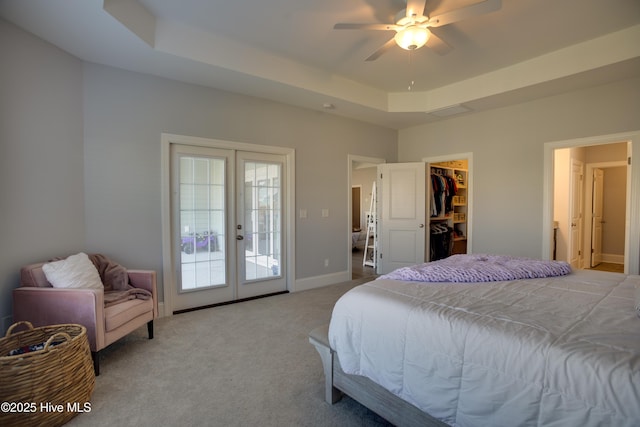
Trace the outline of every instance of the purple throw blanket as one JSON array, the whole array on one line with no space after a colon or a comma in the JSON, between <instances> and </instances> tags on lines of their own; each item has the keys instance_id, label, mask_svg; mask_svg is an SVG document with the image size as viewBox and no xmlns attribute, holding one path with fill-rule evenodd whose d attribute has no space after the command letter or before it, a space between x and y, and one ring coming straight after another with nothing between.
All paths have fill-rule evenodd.
<instances>
[{"instance_id":1,"label":"purple throw blanket","mask_svg":"<svg viewBox=\"0 0 640 427\"><path fill-rule=\"evenodd\" d=\"M400 268L377 278L381 279L390 279L406 281L435 282L483 282L538 278L566 275L571 273L571 267L565 261L549 261L527 258L508 256L477 254L473 255L455 255L433 262Z\"/></svg>"}]
</instances>

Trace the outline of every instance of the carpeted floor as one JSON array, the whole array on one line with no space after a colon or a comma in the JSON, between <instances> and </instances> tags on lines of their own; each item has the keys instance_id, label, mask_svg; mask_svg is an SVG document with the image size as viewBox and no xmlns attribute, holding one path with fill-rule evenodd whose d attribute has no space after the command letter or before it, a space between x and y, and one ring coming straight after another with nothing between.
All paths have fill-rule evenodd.
<instances>
[{"instance_id":1,"label":"carpeted floor","mask_svg":"<svg viewBox=\"0 0 640 427\"><path fill-rule=\"evenodd\" d=\"M140 329L104 350L101 359L101 374L97 379L90 412L78 415L67 426L367 426L386 426L387 422L346 396L334 406L323 401L323 374L319 356L308 340L308 333L315 327L328 322L333 305L342 294L356 285L372 279L368 278L308 291L282 295L182 314L156 320L155 339L147 340L145 327Z\"/></svg>"}]
</instances>

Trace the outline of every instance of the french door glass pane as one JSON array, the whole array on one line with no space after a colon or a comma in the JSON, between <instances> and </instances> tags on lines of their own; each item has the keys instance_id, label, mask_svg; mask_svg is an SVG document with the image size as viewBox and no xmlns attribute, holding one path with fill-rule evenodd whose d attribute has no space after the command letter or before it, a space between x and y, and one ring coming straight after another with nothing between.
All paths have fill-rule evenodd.
<instances>
[{"instance_id":1,"label":"french door glass pane","mask_svg":"<svg viewBox=\"0 0 640 427\"><path fill-rule=\"evenodd\" d=\"M276 277L281 277L281 204L280 200L281 188L281 163L246 161L244 165L245 175L244 219L245 231L244 235L245 249L245 277L247 281Z\"/></svg>"},{"instance_id":2,"label":"french door glass pane","mask_svg":"<svg viewBox=\"0 0 640 427\"><path fill-rule=\"evenodd\" d=\"M180 220L181 242L181 291L186 291L226 284L225 251L225 159L182 156L180 160Z\"/></svg>"}]
</instances>

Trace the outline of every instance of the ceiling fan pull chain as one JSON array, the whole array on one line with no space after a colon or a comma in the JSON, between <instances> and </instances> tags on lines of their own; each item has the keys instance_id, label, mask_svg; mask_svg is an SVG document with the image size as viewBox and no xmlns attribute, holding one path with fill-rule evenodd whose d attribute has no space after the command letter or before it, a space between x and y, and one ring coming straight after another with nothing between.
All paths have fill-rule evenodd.
<instances>
[{"instance_id":1,"label":"ceiling fan pull chain","mask_svg":"<svg viewBox=\"0 0 640 427\"><path fill-rule=\"evenodd\" d=\"M410 82L408 87L408 91L411 91L413 88L415 83L415 79L414 75L415 71L413 53L413 51L409 51L409 80Z\"/></svg>"}]
</instances>

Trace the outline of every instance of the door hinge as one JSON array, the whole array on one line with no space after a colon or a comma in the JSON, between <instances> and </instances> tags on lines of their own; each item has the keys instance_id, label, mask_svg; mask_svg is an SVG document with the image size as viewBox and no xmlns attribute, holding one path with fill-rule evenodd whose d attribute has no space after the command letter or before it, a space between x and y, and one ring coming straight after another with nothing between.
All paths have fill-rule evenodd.
<instances>
[{"instance_id":1,"label":"door hinge","mask_svg":"<svg viewBox=\"0 0 640 427\"><path fill-rule=\"evenodd\" d=\"M580 250L579 249L578 254L579 256L582 255Z\"/></svg>"},{"instance_id":2,"label":"door hinge","mask_svg":"<svg viewBox=\"0 0 640 427\"><path fill-rule=\"evenodd\" d=\"M628 157L628 165L631 165L631 157Z\"/></svg>"}]
</instances>

